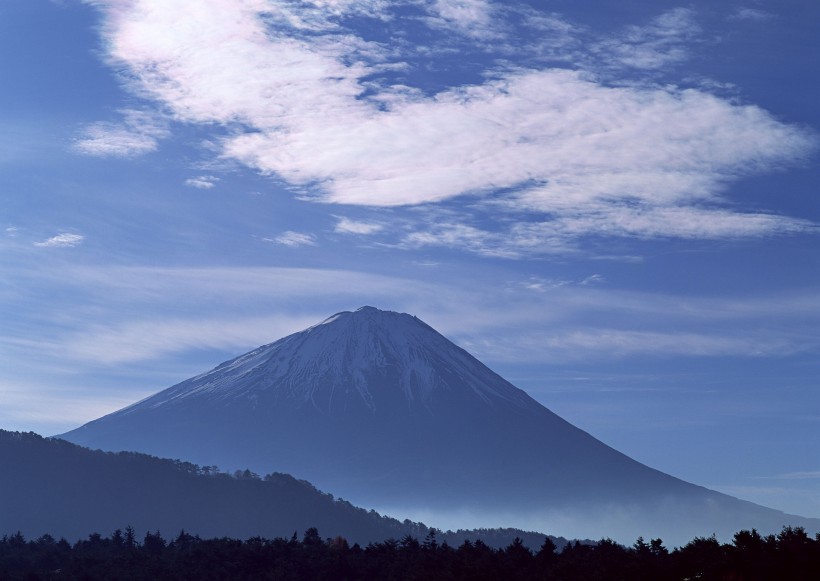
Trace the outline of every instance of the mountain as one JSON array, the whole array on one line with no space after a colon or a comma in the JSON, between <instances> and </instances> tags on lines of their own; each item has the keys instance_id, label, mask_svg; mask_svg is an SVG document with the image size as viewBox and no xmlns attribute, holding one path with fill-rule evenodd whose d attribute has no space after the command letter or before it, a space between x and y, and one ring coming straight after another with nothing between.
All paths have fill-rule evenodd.
<instances>
[{"instance_id":1,"label":"mountain","mask_svg":"<svg viewBox=\"0 0 820 581\"><path fill-rule=\"evenodd\" d=\"M95 532L106 534L131 526L140 540L146 532L160 531L167 538L173 538L182 530L206 538L290 537L314 527L325 537L342 537L362 545L410 535L423 540L430 530L425 525L386 517L333 498L305 482L284 474L270 474L262 478L248 471L238 472L233 476L184 462L169 460L132 452L109 453L89 450L61 440L47 439L32 433L0 431L0 536L22 532L27 538L36 538L44 534L76 540ZM481 539L490 546L503 547L519 537L536 550L544 540L544 535L517 530L464 531L438 533L439 541L447 540L456 547L466 539ZM551 537L559 548L566 544L566 539Z\"/></svg>"},{"instance_id":2,"label":"mountain","mask_svg":"<svg viewBox=\"0 0 820 581\"><path fill-rule=\"evenodd\" d=\"M690 484L634 461L560 418L417 318L409 315L364 307L354 312L341 312L312 327L255 350L61 436L74 443L106 450L134 450L225 467L291 473L355 502L400 515L430 515L432 522L463 523L469 526L516 526L580 537L610 536L630 542L639 536L685 541L697 535L729 535L742 528L778 531L785 523L817 529L820 522L794 517Z\"/></svg>"},{"instance_id":3,"label":"mountain","mask_svg":"<svg viewBox=\"0 0 820 581\"><path fill-rule=\"evenodd\" d=\"M264 479L245 473L234 477L178 461L165 460L142 454L124 452L115 454L89 450L64 441L43 438L35 434L0 431L0 535L20 531L30 538L45 534L75 540L96 532L107 534L130 525L139 533L158 530L172 537L182 530L205 537L290 536L314 526L329 536L341 535L352 540L367 542L410 533L411 526L333 499L308 483L283 474L271 474Z\"/></svg>"}]
</instances>

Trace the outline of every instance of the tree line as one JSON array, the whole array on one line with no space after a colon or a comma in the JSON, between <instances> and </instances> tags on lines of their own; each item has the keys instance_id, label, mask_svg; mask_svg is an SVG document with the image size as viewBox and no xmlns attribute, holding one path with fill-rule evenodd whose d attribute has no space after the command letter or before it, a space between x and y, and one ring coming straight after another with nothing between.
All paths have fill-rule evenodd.
<instances>
[{"instance_id":1,"label":"tree line","mask_svg":"<svg viewBox=\"0 0 820 581\"><path fill-rule=\"evenodd\" d=\"M763 536L754 530L737 532L731 543L720 543L714 538L695 538L687 544L669 551L659 538L647 542L640 537L630 548L606 539L593 543L571 542L559 550L548 536L538 550L531 550L518 538L504 548L494 549L481 540L465 541L457 548L440 539L437 529L430 529L423 541L411 536L362 545L348 543L343 537L322 538L316 528L307 529L300 539L295 532L291 538L205 539L182 532L168 541L158 531L146 533L140 540L130 526L107 537L95 533L75 543L45 535L28 541L21 533L0 538L0 580L95 580L188 579L192 580L261 579L296 581L313 579L352 580L458 580L627 581L681 581L685 580L722 581L816 580L820 578L820 534L810 537L802 528L785 527L779 534Z\"/></svg>"}]
</instances>

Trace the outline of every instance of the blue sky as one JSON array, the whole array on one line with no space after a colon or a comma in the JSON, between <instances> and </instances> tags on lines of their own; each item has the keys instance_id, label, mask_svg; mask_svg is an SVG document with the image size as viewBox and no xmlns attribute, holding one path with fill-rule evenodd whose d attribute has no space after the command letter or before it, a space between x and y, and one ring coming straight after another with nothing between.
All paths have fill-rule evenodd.
<instances>
[{"instance_id":1,"label":"blue sky","mask_svg":"<svg viewBox=\"0 0 820 581\"><path fill-rule=\"evenodd\" d=\"M301 2L266 0L4 0L0 8L0 318L0 428L60 433L342 310L367 304L417 315L568 420L635 458L679 477L801 515L820 517L820 212L818 22L820 7L812 2L491 2L487 0L312 0Z\"/></svg>"}]
</instances>

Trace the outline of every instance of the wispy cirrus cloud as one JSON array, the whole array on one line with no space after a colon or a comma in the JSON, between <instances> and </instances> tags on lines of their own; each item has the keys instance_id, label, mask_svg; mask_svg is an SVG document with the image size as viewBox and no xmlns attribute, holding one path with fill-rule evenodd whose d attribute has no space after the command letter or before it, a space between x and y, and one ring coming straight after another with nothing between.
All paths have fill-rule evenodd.
<instances>
[{"instance_id":1,"label":"wispy cirrus cloud","mask_svg":"<svg viewBox=\"0 0 820 581\"><path fill-rule=\"evenodd\" d=\"M385 227L381 224L368 221L359 221L344 217L338 217L337 223L334 229L335 232L340 233L347 234L370 235L382 231Z\"/></svg>"},{"instance_id":2,"label":"wispy cirrus cloud","mask_svg":"<svg viewBox=\"0 0 820 581\"><path fill-rule=\"evenodd\" d=\"M774 14L760 9L748 7L739 7L730 17L730 19L737 20L743 20L757 22L765 22L777 18Z\"/></svg>"},{"instance_id":3,"label":"wispy cirrus cloud","mask_svg":"<svg viewBox=\"0 0 820 581\"><path fill-rule=\"evenodd\" d=\"M522 333L512 336L487 336L480 338L465 337L464 346L472 352L498 360L518 362L531 361L547 361L556 363L594 359L618 359L637 356L664 357L680 356L697 357L774 357L814 351L818 345L802 345L790 337L775 337L763 334L742 337L730 334L657 331L642 331L612 328L568 329L564 328L557 332L544 332Z\"/></svg>"},{"instance_id":4,"label":"wispy cirrus cloud","mask_svg":"<svg viewBox=\"0 0 820 581\"><path fill-rule=\"evenodd\" d=\"M36 246L49 248L68 247L74 247L79 245L83 242L85 238L83 235L72 233L61 233L45 240L32 243Z\"/></svg>"},{"instance_id":5,"label":"wispy cirrus cloud","mask_svg":"<svg viewBox=\"0 0 820 581\"><path fill-rule=\"evenodd\" d=\"M759 213L738 213L723 209L681 205L654 207L648 204L625 205L596 203L563 210L544 208L543 212L550 212L554 218L547 221L516 221L491 231L492 222L483 219L483 227L454 221L450 214L431 222L413 224L399 243L400 247L414 248L429 247L455 248L485 256L512 258L520 258L533 255L578 253L578 241L592 237L618 236L644 239L659 238L709 239L749 238L803 232L817 231L819 226L806 220ZM522 202L537 208L541 203L541 199L523 200L530 192L522 195Z\"/></svg>"},{"instance_id":6,"label":"wispy cirrus cloud","mask_svg":"<svg viewBox=\"0 0 820 581\"><path fill-rule=\"evenodd\" d=\"M308 317L288 317L280 313L274 316L242 318L231 317L186 319L182 318L167 318L139 321L130 321L112 325L95 325L73 336L69 346L61 342L50 345L51 349L68 349L65 355L84 361L95 361L105 365L113 365L155 359L192 350L215 349L230 351L239 351L261 345L305 328L318 322Z\"/></svg>"},{"instance_id":7,"label":"wispy cirrus cloud","mask_svg":"<svg viewBox=\"0 0 820 581\"><path fill-rule=\"evenodd\" d=\"M606 361L634 357L728 357L773 358L820 352L820 296L816 293L751 297L700 298L613 290L595 275L563 280L534 276L514 281L463 288L451 281L424 282L408 277L382 276L347 270L280 268L104 268L74 268L37 273L31 284L47 287L51 276L64 291L67 285L93 294L95 309L72 312L56 301L53 314L39 311L37 315L60 323L40 337L30 337L24 345L10 327L0 335L7 356L15 349L86 361L124 362L157 359L170 354L207 349L239 350L276 339L287 333L317 322L336 311L354 309L365 304L416 314L483 360L526 362ZM185 315L191 303L208 312L208 317ZM258 316L247 316L249 304Z\"/></svg>"},{"instance_id":8,"label":"wispy cirrus cloud","mask_svg":"<svg viewBox=\"0 0 820 581\"><path fill-rule=\"evenodd\" d=\"M686 8L676 8L660 15L647 25L633 25L614 37L603 40L595 44L593 50L607 65L631 67L636 69L655 70L679 63L689 58L691 43L699 36L701 29L696 20L694 10Z\"/></svg>"},{"instance_id":9,"label":"wispy cirrus cloud","mask_svg":"<svg viewBox=\"0 0 820 581\"><path fill-rule=\"evenodd\" d=\"M401 236L404 247L445 244L487 255L509 257L572 250L578 237L599 236L713 238L755 236L802 231L810 225L786 217L740 211L722 199L728 183L801 160L818 145L814 134L782 122L758 107L739 104L704 91L642 82L606 84L581 70L535 67L532 61L488 69L475 81L427 93L425 88L394 82L382 72L407 66L408 53L363 37L347 25L346 17L373 18L394 28L418 25L418 18L404 20L392 5L379 2L252 2L244 0L189 0L169 4L151 0L94 0L107 17L104 28L110 61L129 70L130 89L152 99L182 122L232 129L216 138L223 156L290 183L304 198L331 203L382 207L436 204L464 196L500 203L525 216L486 228L462 222L440 223ZM679 8L594 43L577 61L637 71L653 71L685 59L700 31L694 10ZM523 26L489 0L441 1L417 4L434 20L429 37L446 48L452 31L475 39L477 51L492 50L491 37L505 27ZM510 34L499 40L500 56L516 36ZM557 16L543 13L554 29ZM182 17L190 26L177 26Z\"/></svg>"},{"instance_id":10,"label":"wispy cirrus cloud","mask_svg":"<svg viewBox=\"0 0 820 581\"><path fill-rule=\"evenodd\" d=\"M435 0L429 5L431 14L428 21L432 26L444 29L448 31L456 31L467 36L480 40L490 40L503 38L502 25L503 20L497 17L497 6L488 0Z\"/></svg>"},{"instance_id":11,"label":"wispy cirrus cloud","mask_svg":"<svg viewBox=\"0 0 820 581\"><path fill-rule=\"evenodd\" d=\"M210 175L201 175L195 177L189 178L185 180L185 185L199 189L213 189L220 180L218 177Z\"/></svg>"},{"instance_id":12,"label":"wispy cirrus cloud","mask_svg":"<svg viewBox=\"0 0 820 581\"><path fill-rule=\"evenodd\" d=\"M517 285L525 289L537 292L548 292L552 290L570 286L587 286L599 284L604 282L604 277L599 274L593 274L579 280L563 279L548 279L538 276L530 276L527 280L519 282Z\"/></svg>"},{"instance_id":13,"label":"wispy cirrus cloud","mask_svg":"<svg viewBox=\"0 0 820 581\"><path fill-rule=\"evenodd\" d=\"M757 478L759 479L788 480L820 480L820 470L816 471L806 471L792 472L770 476L763 476Z\"/></svg>"},{"instance_id":14,"label":"wispy cirrus cloud","mask_svg":"<svg viewBox=\"0 0 820 581\"><path fill-rule=\"evenodd\" d=\"M316 246L317 244L316 236L312 234L293 231L286 231L273 238L263 238L264 241L271 242L295 248L305 246Z\"/></svg>"},{"instance_id":15,"label":"wispy cirrus cloud","mask_svg":"<svg viewBox=\"0 0 820 581\"><path fill-rule=\"evenodd\" d=\"M101 157L134 157L148 153L157 149L159 140L166 137L170 134L166 122L156 115L136 110L122 110L121 114L123 119L119 122L99 122L88 125L82 131L80 136L73 142L73 149L83 154Z\"/></svg>"},{"instance_id":16,"label":"wispy cirrus cloud","mask_svg":"<svg viewBox=\"0 0 820 581\"><path fill-rule=\"evenodd\" d=\"M453 248L475 253L483 256L505 258L518 258L525 252L532 249L532 245L520 240L513 240L504 233L495 233L472 225L449 221L445 221L407 234L399 243L399 247L412 248L420 248L429 246ZM537 253L566 252L570 250L560 241L540 239L533 242L538 245Z\"/></svg>"}]
</instances>

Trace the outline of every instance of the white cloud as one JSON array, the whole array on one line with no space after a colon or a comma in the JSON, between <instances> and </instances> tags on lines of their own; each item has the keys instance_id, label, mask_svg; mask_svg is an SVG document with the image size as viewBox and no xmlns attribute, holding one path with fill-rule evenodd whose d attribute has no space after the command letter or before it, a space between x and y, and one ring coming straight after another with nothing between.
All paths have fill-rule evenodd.
<instances>
[{"instance_id":1,"label":"white cloud","mask_svg":"<svg viewBox=\"0 0 820 581\"><path fill-rule=\"evenodd\" d=\"M546 279L541 277L533 276L522 282L518 283L522 288L533 291L540 292L544 292L574 284L572 280L556 279Z\"/></svg>"},{"instance_id":2,"label":"white cloud","mask_svg":"<svg viewBox=\"0 0 820 581\"><path fill-rule=\"evenodd\" d=\"M129 70L133 90L154 100L184 122L230 126L231 134L221 139L222 155L283 179L301 189L303 196L333 203L381 206L429 204L462 196L496 194L517 210L551 216L547 222L522 221L509 232L488 231L456 222L409 235L406 246L451 243L496 257L567 250L571 237L594 235L650 237L736 237L802 230L807 224L786 218L735 211L720 198L727 184L741 176L768 171L801 158L817 144L813 135L780 122L762 109L722 99L701 90L645 86L607 86L576 70L518 68L488 76L482 84L458 86L427 97L416 88L386 86L372 79L384 65L400 65L388 48L368 42L342 26L340 16L369 6L379 18L387 18L385 3L313 2L308 5L258 0L190 0L177 2L96 0L106 11L105 30L111 61ZM700 30L690 9L676 9L597 46L621 64L636 69L655 69L682 60ZM446 22L477 32L496 15L487 1L447 1L426 5Z\"/></svg>"},{"instance_id":3,"label":"white cloud","mask_svg":"<svg viewBox=\"0 0 820 581\"><path fill-rule=\"evenodd\" d=\"M70 233L62 233L46 240L34 243L35 246L44 247L75 247L82 243L85 237L82 235Z\"/></svg>"},{"instance_id":4,"label":"white cloud","mask_svg":"<svg viewBox=\"0 0 820 581\"><path fill-rule=\"evenodd\" d=\"M517 285L528 290L539 292L547 292L569 286L590 286L603 283L605 279L602 275L596 273L579 280L561 279L548 279L537 276L532 276Z\"/></svg>"},{"instance_id":5,"label":"white cloud","mask_svg":"<svg viewBox=\"0 0 820 581\"><path fill-rule=\"evenodd\" d=\"M185 185L196 188L201 189L211 189L215 187L216 183L220 181L220 178L210 175L203 175L191 178L185 180Z\"/></svg>"},{"instance_id":6,"label":"white cloud","mask_svg":"<svg viewBox=\"0 0 820 581\"><path fill-rule=\"evenodd\" d=\"M816 349L817 345L801 345L791 338L767 336L763 334L740 336L710 332L699 333L685 332L637 331L629 329L601 328L563 328L553 332L521 332L516 334L502 335L464 336L462 346L478 356L498 361L511 361L515 362L536 361L560 363L570 361L616 359L639 356L667 357L672 356L711 357L767 357L791 355Z\"/></svg>"},{"instance_id":7,"label":"white cloud","mask_svg":"<svg viewBox=\"0 0 820 581\"><path fill-rule=\"evenodd\" d=\"M455 248L482 255L510 258L520 258L535 254L565 254L578 251L578 240L592 236L611 236L645 238L669 238L714 239L740 237L758 237L818 230L817 225L807 221L769 214L737 213L722 209L699 208L695 206L661 206L614 204L579 204L578 209L549 207L553 202L546 189L541 192L528 192L520 196L521 202L538 210L541 205L547 205L542 210L555 216L550 220L540 222L511 220L506 228L493 231L452 221L446 214L442 221L416 225L416 229L403 237L399 246L409 248L432 246Z\"/></svg>"},{"instance_id":8,"label":"white cloud","mask_svg":"<svg viewBox=\"0 0 820 581\"><path fill-rule=\"evenodd\" d=\"M368 235L381 231L385 227L381 224L372 222L361 221L357 221L344 217L338 217L338 221L335 227L334 231L338 233Z\"/></svg>"},{"instance_id":9,"label":"white cloud","mask_svg":"<svg viewBox=\"0 0 820 581\"><path fill-rule=\"evenodd\" d=\"M648 26L630 26L621 35L599 42L594 46L593 51L608 64L648 70L662 69L683 61L689 58L688 45L699 35L701 30L695 19L694 11L686 8L676 8L665 13L655 19Z\"/></svg>"},{"instance_id":10,"label":"white cloud","mask_svg":"<svg viewBox=\"0 0 820 581\"><path fill-rule=\"evenodd\" d=\"M273 238L264 238L263 240L270 242L273 242L291 247L310 246L316 246L316 238L313 234L291 231L286 231Z\"/></svg>"},{"instance_id":11,"label":"white cloud","mask_svg":"<svg viewBox=\"0 0 820 581\"><path fill-rule=\"evenodd\" d=\"M127 157L136 156L153 151L157 146L157 141L153 136L137 133L117 125L105 123L97 123L84 129L83 136L74 143L74 149L84 154L102 157L110 156L115 157Z\"/></svg>"},{"instance_id":12,"label":"white cloud","mask_svg":"<svg viewBox=\"0 0 820 581\"><path fill-rule=\"evenodd\" d=\"M519 225L517 233L519 237L532 236L536 238L552 237L569 239L586 235L608 235L646 237L712 238L755 236L802 231L816 228L813 224L806 221L767 214L735 213L726 210L676 206L666 207L639 207L610 205L606 207L589 208L587 212L560 214L555 221Z\"/></svg>"},{"instance_id":13,"label":"white cloud","mask_svg":"<svg viewBox=\"0 0 820 581\"><path fill-rule=\"evenodd\" d=\"M737 11L730 16L730 19L739 20L745 20L757 22L763 22L771 20L775 18L774 14L758 9L746 7L742 7L735 10Z\"/></svg>"},{"instance_id":14,"label":"white cloud","mask_svg":"<svg viewBox=\"0 0 820 581\"><path fill-rule=\"evenodd\" d=\"M486 231L470 225L451 222L445 222L424 230L419 230L406 235L400 243L399 247L412 248L418 248L426 246L440 246L465 250L489 257L512 258L520 257L522 253L520 245L508 240L506 236ZM538 251L545 252L549 250L542 244ZM566 250L562 246L560 250Z\"/></svg>"},{"instance_id":15,"label":"white cloud","mask_svg":"<svg viewBox=\"0 0 820 581\"><path fill-rule=\"evenodd\" d=\"M69 343L55 348L66 349L65 355L79 359L109 365L148 360L193 350L216 349L239 352L261 345L305 328L318 322L307 317L289 317L281 314L276 316L243 318L202 318L190 319L165 317L160 319L124 322L118 325L95 325L72 337Z\"/></svg>"},{"instance_id":16,"label":"white cloud","mask_svg":"<svg viewBox=\"0 0 820 581\"><path fill-rule=\"evenodd\" d=\"M592 274L579 282L580 285L585 286L594 285L602 283L606 280L602 275L598 274Z\"/></svg>"},{"instance_id":17,"label":"white cloud","mask_svg":"<svg viewBox=\"0 0 820 581\"><path fill-rule=\"evenodd\" d=\"M159 140L169 135L166 123L156 116L141 111L131 110L125 110L121 112L123 119L121 123L100 122L89 125L82 131L81 136L74 141L73 148L77 151L84 154L101 157L134 157L148 153L157 149Z\"/></svg>"},{"instance_id":18,"label":"white cloud","mask_svg":"<svg viewBox=\"0 0 820 581\"><path fill-rule=\"evenodd\" d=\"M274 172L297 184L320 184L330 202L384 206L436 202L467 193L481 193L500 188L525 188L532 182L544 184L527 190L520 200L537 203L541 211L596 204L603 210L622 200L638 200L652 205L689 202L714 196L733 174L754 171L797 156L809 145L809 139L799 131L782 125L755 107L739 107L699 91L676 91L602 87L571 71L550 70L519 73L481 86L462 88L439 94L435 100L407 103L388 112L342 115L335 123L307 117L285 135L275 131L244 134L225 141L226 153L261 170Z\"/></svg>"},{"instance_id":19,"label":"white cloud","mask_svg":"<svg viewBox=\"0 0 820 581\"><path fill-rule=\"evenodd\" d=\"M17 237L19 230L19 228L15 227L7 227L5 230L6 236L12 238Z\"/></svg>"},{"instance_id":20,"label":"white cloud","mask_svg":"<svg viewBox=\"0 0 820 581\"><path fill-rule=\"evenodd\" d=\"M499 30L499 23L503 21L496 14L497 10L489 0L434 0L429 6L429 10L434 17L429 23L433 26L441 27L450 31L454 30L462 34L481 40L490 40L499 38L503 35Z\"/></svg>"},{"instance_id":21,"label":"white cloud","mask_svg":"<svg viewBox=\"0 0 820 581\"><path fill-rule=\"evenodd\" d=\"M389 21L390 17L387 13L392 4L417 4L416 0L403 1L389 0L307 0L302 3L283 2L275 0L261 6L268 11L265 16L280 25L291 27L297 30L319 31L338 28L336 20L351 16L357 16Z\"/></svg>"}]
</instances>

